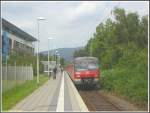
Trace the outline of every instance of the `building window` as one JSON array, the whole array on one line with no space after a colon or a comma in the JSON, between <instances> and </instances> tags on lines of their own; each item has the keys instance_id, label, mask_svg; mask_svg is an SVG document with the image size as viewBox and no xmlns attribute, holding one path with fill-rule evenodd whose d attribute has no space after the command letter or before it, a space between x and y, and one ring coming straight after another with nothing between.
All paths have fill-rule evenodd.
<instances>
[{"instance_id":1,"label":"building window","mask_svg":"<svg viewBox=\"0 0 150 113\"><path fill-rule=\"evenodd\" d=\"M15 48L19 48L19 42L15 41L14 44Z\"/></svg>"}]
</instances>

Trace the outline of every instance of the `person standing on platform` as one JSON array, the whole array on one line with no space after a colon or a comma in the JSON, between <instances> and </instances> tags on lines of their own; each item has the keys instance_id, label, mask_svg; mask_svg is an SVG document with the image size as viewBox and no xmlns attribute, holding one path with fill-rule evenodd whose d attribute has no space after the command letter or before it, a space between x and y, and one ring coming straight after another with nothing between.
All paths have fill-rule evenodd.
<instances>
[{"instance_id":1,"label":"person standing on platform","mask_svg":"<svg viewBox=\"0 0 150 113\"><path fill-rule=\"evenodd\" d=\"M63 73L63 67L61 67L61 73Z\"/></svg>"},{"instance_id":2,"label":"person standing on platform","mask_svg":"<svg viewBox=\"0 0 150 113\"><path fill-rule=\"evenodd\" d=\"M53 70L53 79L56 79L57 69L56 65L55 68Z\"/></svg>"}]
</instances>

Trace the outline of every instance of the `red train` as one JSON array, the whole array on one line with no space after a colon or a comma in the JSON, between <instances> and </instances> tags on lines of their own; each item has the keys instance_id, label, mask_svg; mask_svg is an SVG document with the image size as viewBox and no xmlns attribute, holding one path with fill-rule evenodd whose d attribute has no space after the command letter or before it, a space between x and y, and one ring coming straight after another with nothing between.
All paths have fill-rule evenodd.
<instances>
[{"instance_id":1,"label":"red train","mask_svg":"<svg viewBox=\"0 0 150 113\"><path fill-rule=\"evenodd\" d=\"M89 85L87 86L93 86L97 88L99 88L99 75L100 77L99 63L98 59L94 57L78 57L76 58L75 58L73 62L66 67L66 70L74 83L76 86L87 85L85 86Z\"/></svg>"}]
</instances>

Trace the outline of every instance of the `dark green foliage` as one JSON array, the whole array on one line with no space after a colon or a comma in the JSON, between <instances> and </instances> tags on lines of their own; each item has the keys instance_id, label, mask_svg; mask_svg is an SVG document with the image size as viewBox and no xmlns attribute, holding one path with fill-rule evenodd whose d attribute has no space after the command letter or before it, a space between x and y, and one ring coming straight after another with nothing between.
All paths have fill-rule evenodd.
<instances>
[{"instance_id":1,"label":"dark green foliage","mask_svg":"<svg viewBox=\"0 0 150 113\"><path fill-rule=\"evenodd\" d=\"M81 49L79 50L74 52L74 57L81 56L88 56L87 51L86 53L85 49Z\"/></svg>"},{"instance_id":2,"label":"dark green foliage","mask_svg":"<svg viewBox=\"0 0 150 113\"><path fill-rule=\"evenodd\" d=\"M85 51L90 55L92 51L92 56L97 57L99 58L101 65L101 69L102 73L101 78L101 82L102 88L116 93L117 94L122 95L135 102L147 104L148 98L148 16L146 15L147 16L140 17L137 13L133 12L131 12L127 14L124 9L115 8L113 11L113 16L114 14L115 21L110 20L112 19L107 19L105 23L101 23L96 27L96 31L93 36L88 42L84 49L84 53ZM75 53L76 56L81 56L80 51Z\"/></svg>"},{"instance_id":3,"label":"dark green foliage","mask_svg":"<svg viewBox=\"0 0 150 113\"><path fill-rule=\"evenodd\" d=\"M65 65L65 61L64 58L60 58L60 62L61 66L64 66Z\"/></svg>"}]
</instances>

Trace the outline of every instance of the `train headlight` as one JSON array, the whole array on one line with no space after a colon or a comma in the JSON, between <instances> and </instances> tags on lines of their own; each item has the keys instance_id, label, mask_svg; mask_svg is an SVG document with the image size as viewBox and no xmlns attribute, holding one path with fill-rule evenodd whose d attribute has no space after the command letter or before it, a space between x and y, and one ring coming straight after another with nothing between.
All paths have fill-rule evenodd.
<instances>
[{"instance_id":1,"label":"train headlight","mask_svg":"<svg viewBox=\"0 0 150 113\"><path fill-rule=\"evenodd\" d=\"M96 77L98 77L97 73L95 76Z\"/></svg>"},{"instance_id":2,"label":"train headlight","mask_svg":"<svg viewBox=\"0 0 150 113\"><path fill-rule=\"evenodd\" d=\"M77 73L76 77L80 77L79 73L78 75Z\"/></svg>"},{"instance_id":3,"label":"train headlight","mask_svg":"<svg viewBox=\"0 0 150 113\"><path fill-rule=\"evenodd\" d=\"M98 81L100 79L96 78L95 77L94 81Z\"/></svg>"},{"instance_id":4,"label":"train headlight","mask_svg":"<svg viewBox=\"0 0 150 113\"><path fill-rule=\"evenodd\" d=\"M75 76L78 78L80 78L80 74L82 73L79 72L75 72Z\"/></svg>"},{"instance_id":5,"label":"train headlight","mask_svg":"<svg viewBox=\"0 0 150 113\"><path fill-rule=\"evenodd\" d=\"M74 73L77 75L78 75L81 73L79 72Z\"/></svg>"}]
</instances>

